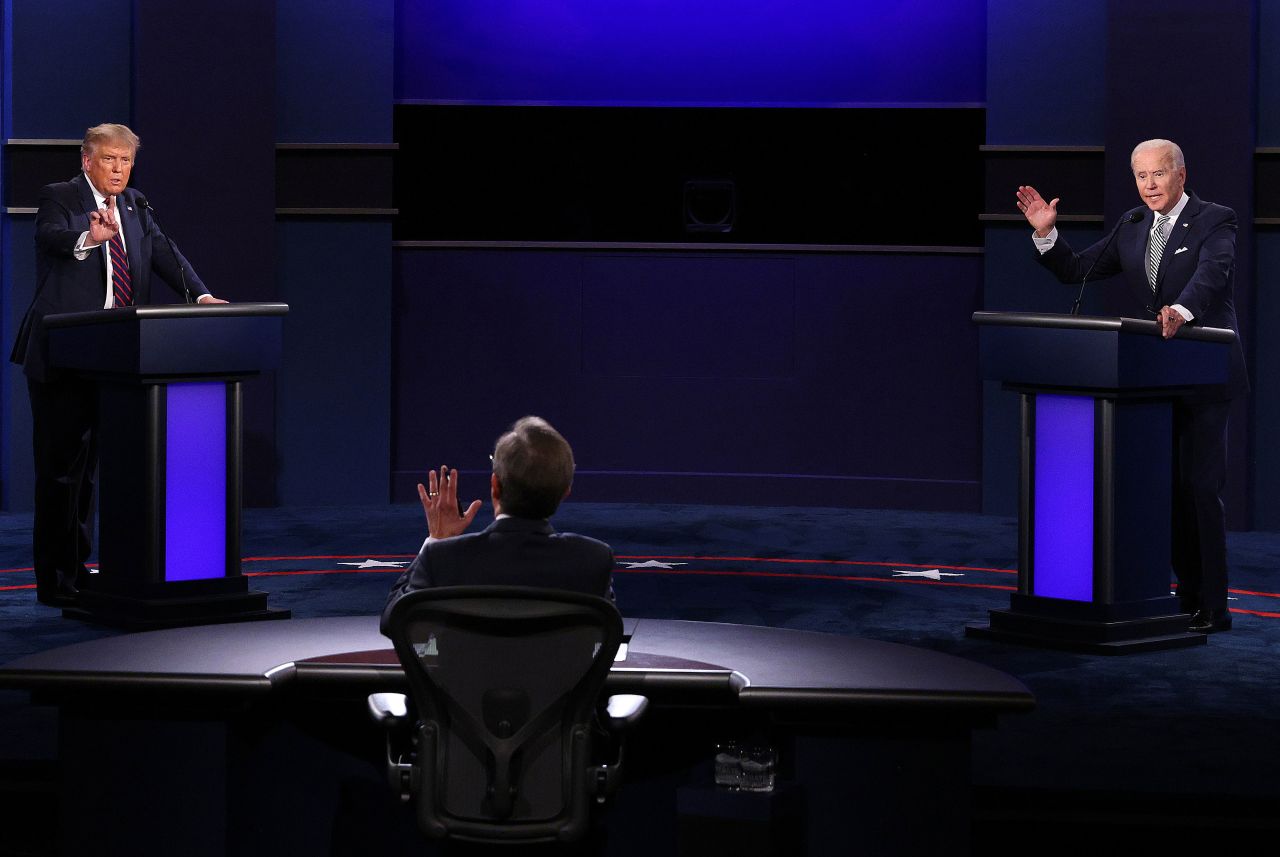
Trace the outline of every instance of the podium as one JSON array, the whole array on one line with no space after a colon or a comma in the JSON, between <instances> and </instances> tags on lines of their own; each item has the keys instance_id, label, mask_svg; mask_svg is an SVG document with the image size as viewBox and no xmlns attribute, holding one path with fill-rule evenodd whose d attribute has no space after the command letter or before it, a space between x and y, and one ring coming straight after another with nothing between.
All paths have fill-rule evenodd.
<instances>
[{"instance_id":1,"label":"podium","mask_svg":"<svg viewBox=\"0 0 1280 857\"><path fill-rule=\"evenodd\" d=\"M63 615L133 629L289 617L289 611L267 608L267 593L250 590L240 568L242 380L279 364L282 319L289 307L280 303L239 304L144 306L46 316L50 366L96 381L99 393L99 442L98 569L82 588L76 605Z\"/></svg>"},{"instance_id":2,"label":"podium","mask_svg":"<svg viewBox=\"0 0 1280 857\"><path fill-rule=\"evenodd\" d=\"M1095 653L1135 652L1204 644L1206 635L1187 632L1189 619L1170 592L1174 401L1226 383L1233 330L1184 326L1172 340L1162 340L1158 323L1152 320L1010 313L976 312L972 318L980 327L980 362L983 379L1000 381L1021 398L1018 587L1007 610L990 610L988 624L967 626L967 635Z\"/></svg>"}]
</instances>

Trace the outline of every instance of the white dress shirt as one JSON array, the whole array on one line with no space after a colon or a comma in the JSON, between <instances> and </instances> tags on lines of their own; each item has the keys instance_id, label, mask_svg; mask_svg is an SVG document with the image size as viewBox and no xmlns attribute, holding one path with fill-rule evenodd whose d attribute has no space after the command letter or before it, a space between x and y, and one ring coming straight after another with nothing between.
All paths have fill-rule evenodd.
<instances>
[{"instance_id":1,"label":"white dress shirt","mask_svg":"<svg viewBox=\"0 0 1280 857\"><path fill-rule=\"evenodd\" d=\"M77 260L84 261L89 255L89 251L101 245L91 242L89 238L89 231L82 233L72 253ZM105 211L108 207L108 198L101 194L85 174L85 179L90 188L99 211ZM105 252L104 256L106 260L106 283L113 283L113 265L110 252ZM110 309L114 307L114 289L106 288L106 295L103 309ZM122 245L127 250L125 245L123 227L118 234ZM117 199L117 206L121 201Z\"/></svg>"}]
</instances>

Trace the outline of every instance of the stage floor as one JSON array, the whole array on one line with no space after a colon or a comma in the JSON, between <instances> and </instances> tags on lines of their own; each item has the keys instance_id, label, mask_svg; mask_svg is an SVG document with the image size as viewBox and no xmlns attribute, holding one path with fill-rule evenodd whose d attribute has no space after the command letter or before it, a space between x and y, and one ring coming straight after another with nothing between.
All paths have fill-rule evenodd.
<instances>
[{"instance_id":1,"label":"stage floor","mask_svg":"<svg viewBox=\"0 0 1280 857\"><path fill-rule=\"evenodd\" d=\"M1018 647L964 638L964 624L984 619L987 610L1005 606L1015 583L1016 523L1013 519L961 514L826 509L663 506L567 503L555 520L556 527L609 540L617 555L616 591L624 614L640 619L680 619L807 630L908 644L986 664L1021 679L1037 697L1035 712L1002 718L999 728L974 735L973 774L976 785L1003 794L1044 790L1046 807L1064 794L1140 795L1166 807L1211 797L1219 807L1280 800L1280 781L1271 770L1280 748L1280 534L1232 533L1229 541L1234 630L1194 649L1109 658ZM243 566L274 606L290 608L297 618L377 614L394 579L424 537L420 508L402 506L246 511ZM34 602L29 566L30 516L0 517L0 594L7 622L0 630L0 662L115 632L69 622ZM4 693L0 702L0 760L46 759L52 755L52 724L20 694Z\"/></svg>"}]
</instances>

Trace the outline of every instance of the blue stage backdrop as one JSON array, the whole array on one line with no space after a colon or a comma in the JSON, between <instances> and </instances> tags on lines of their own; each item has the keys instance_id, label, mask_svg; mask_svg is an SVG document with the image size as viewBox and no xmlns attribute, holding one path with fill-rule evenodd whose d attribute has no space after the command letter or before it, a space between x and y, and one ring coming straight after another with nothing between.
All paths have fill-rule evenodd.
<instances>
[{"instance_id":1,"label":"blue stage backdrop","mask_svg":"<svg viewBox=\"0 0 1280 857\"><path fill-rule=\"evenodd\" d=\"M860 0L698 0L618 0L402 0L398 11L397 96L400 101L623 106L728 105L806 106L980 103L985 99L986 0L905 0L889 3Z\"/></svg>"}]
</instances>

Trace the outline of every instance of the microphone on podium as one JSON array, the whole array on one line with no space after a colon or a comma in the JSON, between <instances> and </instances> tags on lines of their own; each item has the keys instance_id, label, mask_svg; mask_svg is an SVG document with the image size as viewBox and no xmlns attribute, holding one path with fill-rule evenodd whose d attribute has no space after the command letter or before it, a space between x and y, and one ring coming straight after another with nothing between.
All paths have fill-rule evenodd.
<instances>
[{"instance_id":1,"label":"microphone on podium","mask_svg":"<svg viewBox=\"0 0 1280 857\"><path fill-rule=\"evenodd\" d=\"M160 229L169 247L179 271L183 293L186 303L191 304L195 302L186 281L185 272L182 260L175 245L164 231ZM159 221L154 209L144 195L137 193L134 200L139 207L149 212L158 229L160 228Z\"/></svg>"},{"instance_id":2,"label":"microphone on podium","mask_svg":"<svg viewBox=\"0 0 1280 857\"><path fill-rule=\"evenodd\" d=\"M1144 211L1138 209L1121 221L1112 231L1101 251L1083 277L1077 297L1072 306L1070 315L1078 315L1083 298L1085 287L1094 269L1115 238L1123 225L1141 222L1144 216Z\"/></svg>"}]
</instances>

